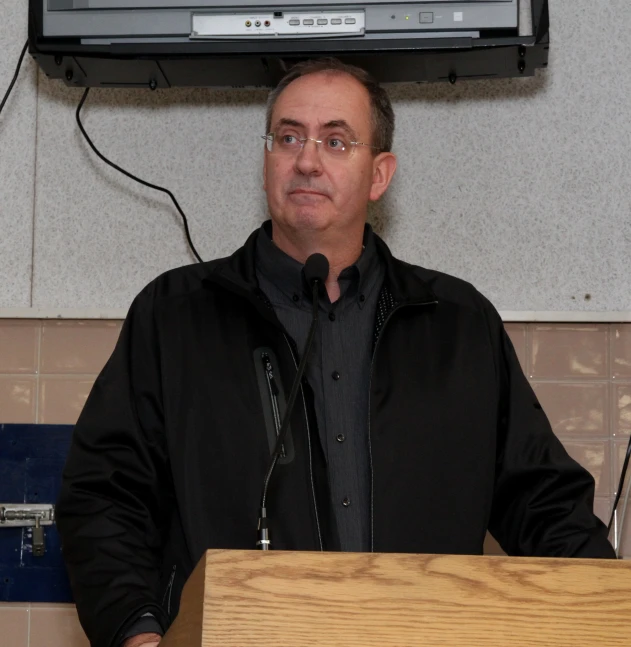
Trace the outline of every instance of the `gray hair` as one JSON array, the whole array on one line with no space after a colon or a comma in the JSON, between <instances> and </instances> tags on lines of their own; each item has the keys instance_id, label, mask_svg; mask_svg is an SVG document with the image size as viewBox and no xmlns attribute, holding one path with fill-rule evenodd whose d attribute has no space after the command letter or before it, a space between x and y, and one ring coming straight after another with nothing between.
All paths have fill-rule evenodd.
<instances>
[{"instance_id":1,"label":"gray hair","mask_svg":"<svg viewBox=\"0 0 631 647\"><path fill-rule=\"evenodd\" d=\"M266 116L266 133L271 132L271 122L273 110L280 95L289 84L300 77L315 73L346 74L357 80L367 91L370 99L373 145L381 151L391 151L394 132L395 118L390 99L386 92L370 74L357 66L346 64L334 58L322 58L296 63L281 80L268 97Z\"/></svg>"}]
</instances>

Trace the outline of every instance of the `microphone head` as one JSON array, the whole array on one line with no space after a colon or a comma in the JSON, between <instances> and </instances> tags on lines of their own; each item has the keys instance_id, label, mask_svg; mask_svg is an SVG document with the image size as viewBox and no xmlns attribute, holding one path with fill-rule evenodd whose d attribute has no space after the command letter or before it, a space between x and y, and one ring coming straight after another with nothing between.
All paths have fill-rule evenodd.
<instances>
[{"instance_id":1,"label":"microphone head","mask_svg":"<svg viewBox=\"0 0 631 647\"><path fill-rule=\"evenodd\" d=\"M304 271L305 277L309 285L313 286L314 281L319 281L324 284L329 272L329 263L327 257L319 253L314 253L307 258L304 267Z\"/></svg>"}]
</instances>

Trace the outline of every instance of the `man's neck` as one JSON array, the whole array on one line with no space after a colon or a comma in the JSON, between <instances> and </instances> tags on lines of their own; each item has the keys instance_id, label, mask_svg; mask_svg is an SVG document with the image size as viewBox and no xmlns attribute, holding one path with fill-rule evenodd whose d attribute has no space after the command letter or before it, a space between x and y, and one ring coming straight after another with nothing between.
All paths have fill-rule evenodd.
<instances>
[{"instance_id":1,"label":"man's neck","mask_svg":"<svg viewBox=\"0 0 631 647\"><path fill-rule=\"evenodd\" d=\"M336 302L340 295L340 289L338 281L339 274L346 268L354 264L362 253L364 228L362 224L356 231L334 232L304 231L288 230L272 223L272 237L276 246L288 255L303 264L312 253L320 253L325 255L329 262L329 274L325 283L328 295L331 303Z\"/></svg>"}]
</instances>

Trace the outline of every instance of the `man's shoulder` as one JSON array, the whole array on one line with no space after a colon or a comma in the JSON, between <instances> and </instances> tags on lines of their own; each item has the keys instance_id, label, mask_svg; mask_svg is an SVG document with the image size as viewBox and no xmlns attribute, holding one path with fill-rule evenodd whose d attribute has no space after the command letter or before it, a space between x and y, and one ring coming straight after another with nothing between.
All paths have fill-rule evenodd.
<instances>
[{"instance_id":1,"label":"man's shoulder","mask_svg":"<svg viewBox=\"0 0 631 647\"><path fill-rule=\"evenodd\" d=\"M438 270L408 263L397 259L406 269L418 278L431 290L439 304L442 303L478 311L494 310L493 304L471 283L465 280Z\"/></svg>"},{"instance_id":2,"label":"man's shoulder","mask_svg":"<svg viewBox=\"0 0 631 647\"><path fill-rule=\"evenodd\" d=\"M217 265L225 262L227 258L219 258L207 262L185 265L165 271L154 279L143 288L136 298L141 300L147 298L155 302L167 299L175 299L190 296L203 289L205 280L212 272Z\"/></svg>"}]
</instances>

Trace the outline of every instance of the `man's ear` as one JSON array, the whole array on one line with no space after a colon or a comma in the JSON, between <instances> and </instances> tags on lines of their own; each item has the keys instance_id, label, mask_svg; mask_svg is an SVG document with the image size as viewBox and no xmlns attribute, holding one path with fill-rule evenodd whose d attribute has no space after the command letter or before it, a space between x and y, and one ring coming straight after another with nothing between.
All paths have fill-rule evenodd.
<instances>
[{"instance_id":1,"label":"man's ear","mask_svg":"<svg viewBox=\"0 0 631 647\"><path fill-rule=\"evenodd\" d=\"M369 197L370 201L376 201L383 195L390 184L396 170L397 164L396 156L390 152L383 152L376 156L373 162L373 171L372 184Z\"/></svg>"},{"instance_id":2,"label":"man's ear","mask_svg":"<svg viewBox=\"0 0 631 647\"><path fill-rule=\"evenodd\" d=\"M267 189L266 183L267 171L267 156L266 151L264 151L264 155L263 174L263 189L266 193Z\"/></svg>"}]
</instances>

